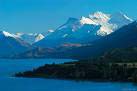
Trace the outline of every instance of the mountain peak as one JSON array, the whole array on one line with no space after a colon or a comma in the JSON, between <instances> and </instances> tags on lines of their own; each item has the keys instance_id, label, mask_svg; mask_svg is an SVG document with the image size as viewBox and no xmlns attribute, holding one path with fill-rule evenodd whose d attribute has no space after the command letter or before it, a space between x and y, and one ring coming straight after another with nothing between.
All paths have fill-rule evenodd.
<instances>
[{"instance_id":1,"label":"mountain peak","mask_svg":"<svg viewBox=\"0 0 137 91\"><path fill-rule=\"evenodd\" d=\"M83 24L93 24L97 25L92 19L82 16L80 20L80 23Z\"/></svg>"},{"instance_id":2,"label":"mountain peak","mask_svg":"<svg viewBox=\"0 0 137 91\"><path fill-rule=\"evenodd\" d=\"M89 15L89 18L95 21L108 22L110 19L110 15L108 14L103 13L103 12L98 11L94 13Z\"/></svg>"},{"instance_id":3,"label":"mountain peak","mask_svg":"<svg viewBox=\"0 0 137 91\"><path fill-rule=\"evenodd\" d=\"M110 15L102 12L100 11L96 11L98 12L94 12L93 15L94 16L98 17L99 16L104 16L109 17Z\"/></svg>"},{"instance_id":4,"label":"mountain peak","mask_svg":"<svg viewBox=\"0 0 137 91\"><path fill-rule=\"evenodd\" d=\"M0 31L0 35L7 37L14 37L14 35L13 35L8 32L4 31Z\"/></svg>"},{"instance_id":5,"label":"mountain peak","mask_svg":"<svg viewBox=\"0 0 137 91\"><path fill-rule=\"evenodd\" d=\"M35 42L37 42L43 39L44 38L45 38L42 34L38 34L36 37Z\"/></svg>"}]
</instances>

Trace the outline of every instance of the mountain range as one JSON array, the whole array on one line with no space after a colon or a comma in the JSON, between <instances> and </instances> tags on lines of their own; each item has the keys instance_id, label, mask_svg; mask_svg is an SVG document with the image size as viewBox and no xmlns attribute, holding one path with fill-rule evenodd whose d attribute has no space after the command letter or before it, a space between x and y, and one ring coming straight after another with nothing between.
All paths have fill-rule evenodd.
<instances>
[{"instance_id":1,"label":"mountain range","mask_svg":"<svg viewBox=\"0 0 137 91\"><path fill-rule=\"evenodd\" d=\"M112 15L103 13L101 12L96 12L92 14L91 14L87 17L83 17L79 19L73 18L69 18L66 23L57 28L55 31L45 38L35 43L34 45L41 47L56 47L61 45L64 44L74 43L79 44L83 44L94 41L112 33L121 27L130 23L134 21L133 20L129 18L125 15L121 13L117 13Z\"/></svg>"},{"instance_id":2,"label":"mountain range","mask_svg":"<svg viewBox=\"0 0 137 91\"><path fill-rule=\"evenodd\" d=\"M102 38L89 43L88 45L75 46L67 47L69 46L62 47L62 46L54 48L38 48L28 51L20 55L18 55L18 57L22 57L23 54L24 59L25 58L29 57L44 58L49 58L47 57L54 58L64 58L81 59L88 59L93 58L99 56L100 56L106 52L112 50L116 48L121 48L136 47L137 45L137 23L136 21L134 22L129 24L125 26L124 26L113 33Z\"/></svg>"},{"instance_id":3,"label":"mountain range","mask_svg":"<svg viewBox=\"0 0 137 91\"><path fill-rule=\"evenodd\" d=\"M92 14L91 14L87 17L82 16L80 19L70 17L63 25L54 30L49 30L44 33L20 33L12 34L5 31L1 31L0 36L0 43L2 44L0 47L1 52L0 53L0 57L9 57L12 53L12 57L17 58L64 58L85 59L90 58L101 55L105 52L110 50L114 48L121 48L132 47L137 46L137 36L136 38L137 30L137 22L133 20L124 14L123 13L107 14L100 12L96 12Z\"/></svg>"}]
</instances>

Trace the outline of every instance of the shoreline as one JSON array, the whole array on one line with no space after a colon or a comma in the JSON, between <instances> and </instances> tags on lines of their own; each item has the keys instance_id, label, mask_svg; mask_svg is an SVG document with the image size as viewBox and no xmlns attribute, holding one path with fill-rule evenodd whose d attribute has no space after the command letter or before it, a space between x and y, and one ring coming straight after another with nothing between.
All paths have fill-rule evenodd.
<instances>
[{"instance_id":1,"label":"shoreline","mask_svg":"<svg viewBox=\"0 0 137 91\"><path fill-rule=\"evenodd\" d=\"M108 65L110 64L103 64L97 63L99 64L90 63L90 64L87 62L82 63L79 61L76 62L69 62L61 64L45 64L45 65L31 71L21 72L15 74L14 76L17 77L35 78L39 78L56 79L70 80L81 81L86 81L103 82L130 82L135 83L137 82L136 77L136 73L132 72L132 74L129 73L131 73L130 70L136 70L136 67L135 69L129 68L121 68L121 66L116 67L115 65L110 68ZM117 72L121 71L120 72L120 73Z\"/></svg>"}]
</instances>

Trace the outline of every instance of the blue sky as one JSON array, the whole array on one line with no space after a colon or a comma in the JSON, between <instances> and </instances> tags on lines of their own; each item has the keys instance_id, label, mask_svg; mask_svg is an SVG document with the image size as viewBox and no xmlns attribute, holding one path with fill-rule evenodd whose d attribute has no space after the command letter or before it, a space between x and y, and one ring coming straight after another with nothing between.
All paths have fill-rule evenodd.
<instances>
[{"instance_id":1,"label":"blue sky","mask_svg":"<svg viewBox=\"0 0 137 91\"><path fill-rule=\"evenodd\" d=\"M3 30L3 29L9 32L44 32L48 30L49 29L55 29L62 24L70 17L80 18L82 16L89 16L87 15L96 11L101 11L107 13L113 13L121 11L122 12L126 14L130 17L134 19L137 19L137 0L0 0L0 29Z\"/></svg>"}]
</instances>

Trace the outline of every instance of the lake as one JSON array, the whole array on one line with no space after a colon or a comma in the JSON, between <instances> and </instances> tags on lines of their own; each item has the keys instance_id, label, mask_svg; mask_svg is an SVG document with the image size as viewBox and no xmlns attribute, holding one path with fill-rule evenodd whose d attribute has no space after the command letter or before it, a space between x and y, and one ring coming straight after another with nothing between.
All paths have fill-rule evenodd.
<instances>
[{"instance_id":1,"label":"lake","mask_svg":"<svg viewBox=\"0 0 137 91\"><path fill-rule=\"evenodd\" d=\"M52 79L33 78L19 78L13 77L11 76L17 72L25 71L34 69L45 64L60 63L71 61L73 61L74 60L66 59L60 59L62 60L56 59L25 59L19 60L21 59L16 60L2 59L0 61L0 91L137 91L137 86L135 86L130 83L121 83L99 82L81 81L62 80Z\"/></svg>"}]
</instances>

